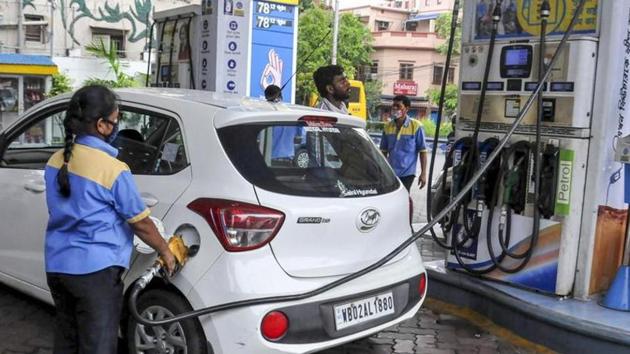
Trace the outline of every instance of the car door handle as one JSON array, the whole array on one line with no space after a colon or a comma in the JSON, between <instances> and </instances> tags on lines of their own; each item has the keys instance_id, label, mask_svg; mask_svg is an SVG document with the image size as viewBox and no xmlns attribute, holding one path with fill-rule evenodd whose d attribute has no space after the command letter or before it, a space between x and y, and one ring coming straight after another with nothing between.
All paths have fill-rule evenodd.
<instances>
[{"instance_id":1,"label":"car door handle","mask_svg":"<svg viewBox=\"0 0 630 354\"><path fill-rule=\"evenodd\" d=\"M40 181L27 181L29 182L25 183L24 188L29 191L36 193L41 193L45 191L46 190L46 186L44 182Z\"/></svg>"},{"instance_id":2,"label":"car door handle","mask_svg":"<svg viewBox=\"0 0 630 354\"><path fill-rule=\"evenodd\" d=\"M159 202L158 198L148 193L141 193L141 197L144 202L148 207L152 207L158 204Z\"/></svg>"}]
</instances>

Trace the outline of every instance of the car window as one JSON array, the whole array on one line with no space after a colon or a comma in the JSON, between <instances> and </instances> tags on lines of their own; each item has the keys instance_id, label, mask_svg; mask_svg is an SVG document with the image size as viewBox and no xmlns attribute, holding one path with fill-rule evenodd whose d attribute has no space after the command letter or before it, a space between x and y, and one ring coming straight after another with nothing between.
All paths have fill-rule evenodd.
<instances>
[{"instance_id":1,"label":"car window","mask_svg":"<svg viewBox=\"0 0 630 354\"><path fill-rule=\"evenodd\" d=\"M65 117L65 111L58 111L37 119L30 124L23 128L15 135L9 136L8 146L2 157L0 167L38 169L44 169L48 160L53 153L64 147L65 131L63 125L63 121Z\"/></svg>"},{"instance_id":2,"label":"car window","mask_svg":"<svg viewBox=\"0 0 630 354\"><path fill-rule=\"evenodd\" d=\"M349 93L349 97L348 102L354 103L358 103L360 99L360 91L358 87L350 87Z\"/></svg>"},{"instance_id":3,"label":"car window","mask_svg":"<svg viewBox=\"0 0 630 354\"><path fill-rule=\"evenodd\" d=\"M226 127L218 130L221 143L229 157L243 177L258 187L278 193L303 196L328 197L361 197L388 193L398 188L399 183L383 156L370 139L369 135L362 129L346 126L322 127L304 126L297 122L293 124L249 124Z\"/></svg>"},{"instance_id":4,"label":"car window","mask_svg":"<svg viewBox=\"0 0 630 354\"><path fill-rule=\"evenodd\" d=\"M180 171L185 168L188 164L183 138L179 124L175 119L163 115L136 109L122 107L120 111L119 122L119 135L113 144L119 151L118 158L129 166L132 173L145 175L162 174L172 174Z\"/></svg>"}]
</instances>

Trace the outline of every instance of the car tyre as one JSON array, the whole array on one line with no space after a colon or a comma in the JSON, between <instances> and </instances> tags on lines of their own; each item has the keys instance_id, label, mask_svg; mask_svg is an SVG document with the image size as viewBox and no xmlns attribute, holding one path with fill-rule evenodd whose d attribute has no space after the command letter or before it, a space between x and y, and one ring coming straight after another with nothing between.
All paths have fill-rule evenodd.
<instances>
[{"instance_id":1,"label":"car tyre","mask_svg":"<svg viewBox=\"0 0 630 354\"><path fill-rule=\"evenodd\" d=\"M211 354L200 322L196 319L188 319L183 321L162 326L149 327L137 323L133 316L129 316L127 330L127 344L129 354L161 353L178 354ZM192 311L191 307L185 299L175 293L160 289L152 289L141 294L137 305L138 311L144 318L156 320L172 317L177 314Z\"/></svg>"},{"instance_id":2,"label":"car tyre","mask_svg":"<svg viewBox=\"0 0 630 354\"><path fill-rule=\"evenodd\" d=\"M309 166L310 159L308 151L305 149L299 149L295 154L293 162L294 166L295 166L302 169L308 168Z\"/></svg>"}]
</instances>

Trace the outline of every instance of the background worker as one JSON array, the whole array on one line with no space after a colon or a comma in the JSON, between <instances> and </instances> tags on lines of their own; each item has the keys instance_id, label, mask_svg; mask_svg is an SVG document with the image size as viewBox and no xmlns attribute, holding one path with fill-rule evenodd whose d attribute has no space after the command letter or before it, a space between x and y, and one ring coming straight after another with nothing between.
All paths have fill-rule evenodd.
<instances>
[{"instance_id":1,"label":"background worker","mask_svg":"<svg viewBox=\"0 0 630 354\"><path fill-rule=\"evenodd\" d=\"M160 254L170 275L177 262L149 216L149 210L141 199L128 166L115 158L118 151L110 145L118 131L118 108L116 94L102 86L88 86L80 89L71 98L64 122L65 132L65 147L51 156L45 169L46 197L49 213L45 244L45 264L48 284L56 309L54 344L53 353L112 354L117 353L117 337L123 298L122 272L129 267L134 233Z\"/></svg>"},{"instance_id":2,"label":"background worker","mask_svg":"<svg viewBox=\"0 0 630 354\"><path fill-rule=\"evenodd\" d=\"M331 65L318 68L313 75L314 82L319 93L321 102L319 108L325 110L349 115L347 107L344 101L350 99L350 84L344 73L343 67L336 65Z\"/></svg>"},{"instance_id":3,"label":"background worker","mask_svg":"<svg viewBox=\"0 0 630 354\"><path fill-rule=\"evenodd\" d=\"M418 155L420 159L421 171L418 181L419 188L421 189L426 185L427 179L427 159L425 138L421 123L417 120L410 118L407 114L411 104L409 98L403 95L394 96L391 111L391 120L385 125L381 141L380 148L387 158L394 171L409 192L416 174Z\"/></svg>"}]
</instances>

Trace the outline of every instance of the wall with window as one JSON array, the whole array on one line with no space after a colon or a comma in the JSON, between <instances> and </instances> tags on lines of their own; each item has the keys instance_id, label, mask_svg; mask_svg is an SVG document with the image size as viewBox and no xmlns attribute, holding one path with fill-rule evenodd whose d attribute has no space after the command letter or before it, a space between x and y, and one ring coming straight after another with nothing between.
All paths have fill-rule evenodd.
<instances>
[{"instance_id":1,"label":"wall with window","mask_svg":"<svg viewBox=\"0 0 630 354\"><path fill-rule=\"evenodd\" d=\"M382 92L383 95L393 95L393 87L395 82L399 80L410 80L418 84L417 92L417 96L424 96L427 89L433 86L434 78L434 67L443 67L445 57L430 49L424 50L392 49L382 49L375 51L372 55L372 59L376 66L372 68L374 78L382 81L384 85ZM454 70L453 82L456 83L458 79L458 71ZM456 65L450 66L454 69Z\"/></svg>"},{"instance_id":2,"label":"wall with window","mask_svg":"<svg viewBox=\"0 0 630 354\"><path fill-rule=\"evenodd\" d=\"M418 0L419 6L418 10L422 13L423 12L433 12L452 11L454 4L454 0Z\"/></svg>"},{"instance_id":3,"label":"wall with window","mask_svg":"<svg viewBox=\"0 0 630 354\"><path fill-rule=\"evenodd\" d=\"M50 55L51 28L53 36L53 56L85 56L84 47L96 38L100 38L108 42L116 42L121 51L121 55L134 60L141 60L147 39L153 10L157 11L190 4L191 0L145 0L141 1L131 0L91 0L55 1L39 0L35 1L23 1L23 31L21 43L19 42L17 29L19 12L18 1L0 1L0 53L15 53L19 47L22 54ZM53 18L50 16L53 3Z\"/></svg>"},{"instance_id":4,"label":"wall with window","mask_svg":"<svg viewBox=\"0 0 630 354\"><path fill-rule=\"evenodd\" d=\"M371 32L386 31L405 31L404 21L408 18L410 12L407 10L398 9L366 6L363 7L346 9L342 12L348 12L353 14L359 18L367 27Z\"/></svg>"}]
</instances>

